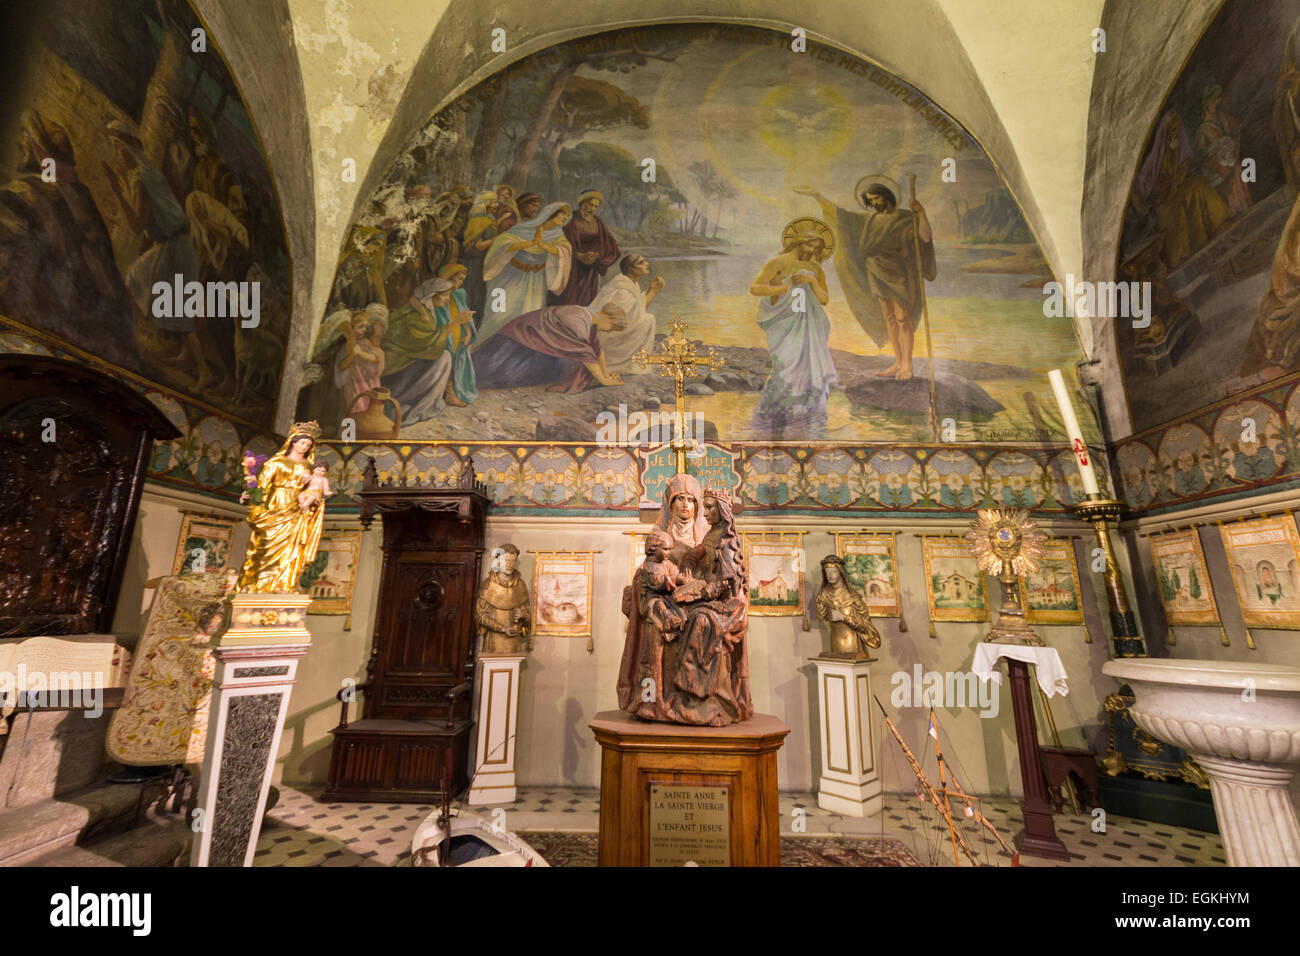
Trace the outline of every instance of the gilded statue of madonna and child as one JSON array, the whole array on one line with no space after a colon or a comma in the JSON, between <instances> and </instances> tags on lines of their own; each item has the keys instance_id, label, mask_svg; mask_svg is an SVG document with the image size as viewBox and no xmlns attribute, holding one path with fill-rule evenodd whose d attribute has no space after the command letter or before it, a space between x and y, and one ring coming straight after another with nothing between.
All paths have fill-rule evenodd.
<instances>
[{"instance_id":1,"label":"gilded statue of madonna and child","mask_svg":"<svg viewBox=\"0 0 1300 956\"><path fill-rule=\"evenodd\" d=\"M619 708L646 720L720 727L749 719L755 713L750 692L747 654L748 584L741 541L735 527L729 492L703 491L694 476L679 474L668 480L661 513L645 544L646 559L623 594L623 611L630 621L618 679Z\"/></svg>"},{"instance_id":2,"label":"gilded statue of madonna and child","mask_svg":"<svg viewBox=\"0 0 1300 956\"><path fill-rule=\"evenodd\" d=\"M316 422L296 423L279 451L258 466L255 456L245 455L244 466L247 487L240 500L251 503L247 517L251 532L247 555L236 586L239 591L259 593L298 592L302 572L315 557L321 537L325 512L324 500L332 495L324 466L315 464L315 446L321 430Z\"/></svg>"}]
</instances>

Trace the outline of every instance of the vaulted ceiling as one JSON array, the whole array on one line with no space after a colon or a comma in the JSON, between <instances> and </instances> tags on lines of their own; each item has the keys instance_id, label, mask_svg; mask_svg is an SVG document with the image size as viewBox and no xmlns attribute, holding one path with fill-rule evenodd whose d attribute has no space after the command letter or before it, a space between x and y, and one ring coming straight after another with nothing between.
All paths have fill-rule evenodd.
<instances>
[{"instance_id":1,"label":"vaulted ceiling","mask_svg":"<svg viewBox=\"0 0 1300 956\"><path fill-rule=\"evenodd\" d=\"M294 330L275 424L284 427L292 413L301 363L326 302L338 254L358 206L381 179L407 138L435 112L473 84L535 50L581 35L651 22L711 20L806 31L808 37L877 62L924 92L967 127L996 163L1025 213L1055 274L1110 279L1125 196L1149 129L1181 67L1219 5L1219 0L1153 4L1129 0L908 0L803 0L797 10L785 0L698 0L687 17L675 0L528 3L496 0L192 0L236 76L261 135L284 208L294 272ZM1103 360L1103 378L1111 380L1113 337L1104 322L1077 329L1084 353ZM1112 438L1128 432L1127 416L1108 407ZM507 49L494 54L491 30L504 28ZM1104 52L1095 52L1098 27L1104 30Z\"/></svg>"}]
</instances>

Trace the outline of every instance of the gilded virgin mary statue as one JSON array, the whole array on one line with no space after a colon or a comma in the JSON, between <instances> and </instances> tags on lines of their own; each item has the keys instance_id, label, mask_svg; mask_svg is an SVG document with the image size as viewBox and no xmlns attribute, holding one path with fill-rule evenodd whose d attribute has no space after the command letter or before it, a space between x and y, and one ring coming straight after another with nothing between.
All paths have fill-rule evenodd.
<instances>
[{"instance_id":1,"label":"gilded virgin mary statue","mask_svg":"<svg viewBox=\"0 0 1300 956\"><path fill-rule=\"evenodd\" d=\"M258 493L246 516L251 532L247 553L238 581L238 590L242 592L265 593L297 592L302 571L315 557L321 537L325 509L318 496L302 494L313 483L314 449L321 427L315 421L294 424L287 439L276 454L263 463L255 476Z\"/></svg>"}]
</instances>

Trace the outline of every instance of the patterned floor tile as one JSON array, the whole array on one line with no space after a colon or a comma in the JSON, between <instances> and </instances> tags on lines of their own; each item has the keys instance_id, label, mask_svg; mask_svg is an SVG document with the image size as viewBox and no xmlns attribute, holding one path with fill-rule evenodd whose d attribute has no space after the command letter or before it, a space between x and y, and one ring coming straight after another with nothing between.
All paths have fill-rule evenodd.
<instances>
[{"instance_id":1,"label":"patterned floor tile","mask_svg":"<svg viewBox=\"0 0 1300 956\"><path fill-rule=\"evenodd\" d=\"M409 866L410 843L417 828L435 809L432 805L320 804L311 793L282 787L279 803L268 813L254 861L255 866ZM1108 833L1093 833L1091 815L1056 815L1057 832L1071 854L1068 862L1020 858L1021 866L1225 865L1219 836L1110 815ZM813 793L782 793L779 802L782 836L815 835L877 836L901 842L922 865L954 866L950 838L942 822L911 794L884 794L882 812L870 817L846 817L820 808ZM509 829L542 832L596 832L599 819L599 790L588 788L521 788L514 803L502 804ZM958 817L959 826L979 864L1011 865L1011 854L1001 850L987 830L970 818ZM984 798L977 807L1008 844L1021 826L1021 812L1016 799ZM488 813L497 808L477 807L478 812Z\"/></svg>"}]
</instances>

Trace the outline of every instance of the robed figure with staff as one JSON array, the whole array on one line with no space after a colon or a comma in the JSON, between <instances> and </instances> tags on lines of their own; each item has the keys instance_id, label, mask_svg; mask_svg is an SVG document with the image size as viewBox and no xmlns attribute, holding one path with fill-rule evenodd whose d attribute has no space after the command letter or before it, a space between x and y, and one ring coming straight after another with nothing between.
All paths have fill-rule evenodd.
<instances>
[{"instance_id":1,"label":"robed figure with staff","mask_svg":"<svg viewBox=\"0 0 1300 956\"><path fill-rule=\"evenodd\" d=\"M903 381L913 378L913 344L916 327L921 320L924 302L923 280L933 280L937 273L932 231L923 206L913 197L909 209L898 208L897 193L886 184L887 177L866 177L859 181L854 190L865 212L840 208L818 192L806 186L795 187L797 193L814 197L822 206L823 214L841 240L833 256L839 279L855 317L877 346L883 346L887 338L896 360L876 375Z\"/></svg>"}]
</instances>

